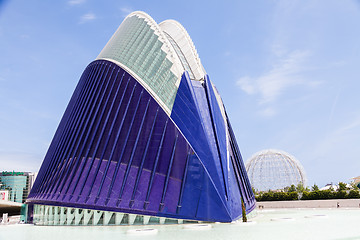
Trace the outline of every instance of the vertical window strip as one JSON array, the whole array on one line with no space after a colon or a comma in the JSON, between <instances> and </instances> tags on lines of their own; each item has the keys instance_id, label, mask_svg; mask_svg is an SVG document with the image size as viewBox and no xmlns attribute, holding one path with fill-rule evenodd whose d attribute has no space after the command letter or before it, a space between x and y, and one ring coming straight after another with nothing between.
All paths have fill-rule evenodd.
<instances>
[{"instance_id":1,"label":"vertical window strip","mask_svg":"<svg viewBox=\"0 0 360 240\"><path fill-rule=\"evenodd\" d=\"M60 182L58 180L58 188L55 188L57 192L62 193L63 195L63 199L65 198L65 194L66 193L62 192L64 187L69 180L72 172L75 171L81 161L76 155L81 154L80 149L81 145L85 135L86 129L89 129L88 123L89 123L91 116L95 106L94 102L95 103L99 96L102 88L104 84L104 81L97 81L100 76L100 80L106 71L107 74L108 69L108 65L104 63L104 69L99 76L98 76L93 80L98 83L96 83L96 87L91 91L92 93L89 97L89 102L85 105L85 110L81 119L80 126L83 126L78 131L76 138L75 148L72 148L72 154L67 157L71 159L71 162L65 173L62 177L63 184L59 184ZM57 198L59 199L60 194Z\"/></svg>"},{"instance_id":2,"label":"vertical window strip","mask_svg":"<svg viewBox=\"0 0 360 240\"><path fill-rule=\"evenodd\" d=\"M93 153L91 156L91 159L90 168L88 168L85 174L84 182L81 186L80 192L78 197L76 201L78 201L83 191L89 176L90 172L95 160L100 144L103 140L104 133L106 128L108 124L109 118L113 110L114 104L115 106L115 101L118 95L125 73L123 70L122 76L119 81L118 84L117 82L118 80L118 75L120 72L120 70L118 70L114 79L113 82L114 86L117 83L117 87L114 97L112 99L111 105L109 109L105 119L104 124L100 132L100 134ZM106 106L109 102L111 94L109 93L105 104ZM106 108L104 107L101 115L103 115ZM99 124L101 121L100 119Z\"/></svg>"},{"instance_id":3,"label":"vertical window strip","mask_svg":"<svg viewBox=\"0 0 360 240\"><path fill-rule=\"evenodd\" d=\"M105 179L107 175L108 170L114 154L115 154L115 150L117 146L120 135L123 125L124 122L127 115L127 112L129 108L129 106L133 97L134 92L137 84L135 83L132 89L132 91L124 113L122 117L121 123L118 129L116 136L115 141L112 148L110 156L107 163L105 171L104 171L102 179L97 193L97 200L100 195ZM113 178L117 176L116 175L114 171ZM117 167L117 169L120 165L118 161ZM120 106L119 104L119 110L120 108L121 104ZM102 159L99 160L102 161Z\"/></svg>"},{"instance_id":4,"label":"vertical window strip","mask_svg":"<svg viewBox=\"0 0 360 240\"><path fill-rule=\"evenodd\" d=\"M179 214L181 207L182 202L182 198L185 186L187 176L189 161L191 153L191 151L189 148L187 155L185 165L181 186L181 188L178 201L177 208L177 214Z\"/></svg>"},{"instance_id":5,"label":"vertical window strip","mask_svg":"<svg viewBox=\"0 0 360 240\"><path fill-rule=\"evenodd\" d=\"M93 64L87 68L89 72L86 77L82 78L83 83L80 94L79 93L78 99L75 100L76 102L69 116L69 118L63 130L62 129L61 137L59 141L53 154L48 157L51 158L50 164L47 168L44 175L38 188L37 194L44 193L44 189L48 186L48 183L59 165L61 163L61 159L58 157L62 150L65 142L68 137L70 128L72 123L71 119L74 119L78 112L83 99L87 91L91 84L91 81L89 80L96 70L96 64Z\"/></svg>"},{"instance_id":6,"label":"vertical window strip","mask_svg":"<svg viewBox=\"0 0 360 240\"><path fill-rule=\"evenodd\" d=\"M89 144L84 144L84 148L86 145L86 152L84 156L84 160L82 166L81 164L80 170L75 180L75 183L72 183L72 180L70 181L74 187L70 194L70 196L72 196L79 182L80 177L83 175L84 167L85 167L89 157L90 151L92 147L95 143L94 144L95 138L97 133L105 110L110 96L110 94L113 90L115 84L115 80L112 80L113 75L115 68L111 67L112 70L105 87L102 94L101 98L97 105L97 108L93 117L91 125L90 130L92 129L92 136L90 141ZM107 91L109 92L107 95L105 102L103 102L104 100L105 95ZM99 80L101 81L105 81L106 77L106 76L102 79ZM110 89L108 88L110 83L111 81L112 83ZM99 114L100 106L102 106L102 110ZM69 187L68 186L65 192L67 193ZM93 126L96 122L96 125L94 129L93 128ZM97 139L98 142L101 139ZM97 119L97 124L96 121L96 117Z\"/></svg>"},{"instance_id":7,"label":"vertical window strip","mask_svg":"<svg viewBox=\"0 0 360 240\"><path fill-rule=\"evenodd\" d=\"M92 91L95 88L93 87L97 84L93 80L99 73L101 71L97 68L95 72L91 77L89 80L91 84L87 90L87 91L79 106L79 110L74 117L70 126L71 126L70 130L68 131L70 136L71 137L67 137L67 141L63 145L62 151L60 153L60 157L59 155L58 159L63 162L71 160L64 156L66 156L74 140L76 130L84 111L84 106L86 106L89 99L87 93ZM65 167L64 165L63 171L55 172L52 174L52 178L51 178L46 190L48 194L52 193L53 190L56 189L55 186L60 180L60 175L61 177L64 170L65 172ZM100 67L102 68L104 64L103 63L99 63Z\"/></svg>"},{"instance_id":8,"label":"vertical window strip","mask_svg":"<svg viewBox=\"0 0 360 240\"><path fill-rule=\"evenodd\" d=\"M113 188L116 177L118 173L119 168L122 161L123 155L125 151L126 146L128 142L128 139L130 135L135 118L137 114L138 108L140 104L144 90L142 90L139 97L138 98L137 104L131 120L130 123L130 125L127 130L127 134L125 140L124 138L124 142L121 153L117 162L117 163L112 179L107 195L107 199L109 199L110 196ZM126 118L127 112L124 115L123 120ZM131 101L129 101L128 106L131 104ZM123 178L123 182L124 184L124 180ZM105 174L104 175L105 177Z\"/></svg>"},{"instance_id":9,"label":"vertical window strip","mask_svg":"<svg viewBox=\"0 0 360 240\"><path fill-rule=\"evenodd\" d=\"M145 149L144 150L143 155L140 166L139 166L137 175L133 191L132 196L130 203L130 207L132 207L133 202L135 198L135 196L138 186L140 179L140 178L147 154L148 150L153 134L153 132L157 118L159 110L159 106L156 111L155 115L150 132L148 138Z\"/></svg>"},{"instance_id":10,"label":"vertical window strip","mask_svg":"<svg viewBox=\"0 0 360 240\"><path fill-rule=\"evenodd\" d=\"M168 184L172 167L175 154L176 148L178 137L178 133L177 133L175 138L174 143L170 160L168 168L167 173L165 180L165 182L162 195L160 205L160 209L158 210L162 211L164 207L164 203L167 190L168 186Z\"/></svg>"},{"instance_id":11,"label":"vertical window strip","mask_svg":"<svg viewBox=\"0 0 360 240\"><path fill-rule=\"evenodd\" d=\"M126 170L123 180L119 195L118 199L121 199L125 186L132 163L136 148L137 148L138 141L140 137L145 118L147 114L148 109L151 98L152 97L150 97L147 103L145 111L143 114L143 115L140 126L138 130L137 136L134 144L132 147L132 149L128 164ZM130 133L132 127L129 130ZM134 115L135 117L136 113L136 111ZM133 120L132 123L134 122Z\"/></svg>"},{"instance_id":12,"label":"vertical window strip","mask_svg":"<svg viewBox=\"0 0 360 240\"><path fill-rule=\"evenodd\" d=\"M122 95L117 107L116 112L110 127L104 147L100 156L98 164L95 171L94 177L90 185L90 186L94 186L95 181L101 165L101 163L105 155L106 150L111 137L111 133L116 130L114 128L116 121L118 118L121 106L122 105L125 94L127 91L130 81L130 77L129 77L126 84L125 88L122 93ZM105 171L107 172L107 171L111 163L110 158L107 163ZM88 200L91 193L91 189L90 188L87 194L87 198ZM133 86L132 93L134 92L135 86ZM109 117L110 115L110 111L108 116ZM95 154L94 157L95 159Z\"/></svg>"},{"instance_id":13,"label":"vertical window strip","mask_svg":"<svg viewBox=\"0 0 360 240\"><path fill-rule=\"evenodd\" d=\"M157 151L156 159L155 160L151 175L149 183L148 188L144 205L144 209L146 209L149 203L150 191L151 193L152 186L156 171L158 163L158 162L163 145L163 141L165 136L166 131L168 122L168 118L167 117L162 135L158 150Z\"/></svg>"}]
</instances>

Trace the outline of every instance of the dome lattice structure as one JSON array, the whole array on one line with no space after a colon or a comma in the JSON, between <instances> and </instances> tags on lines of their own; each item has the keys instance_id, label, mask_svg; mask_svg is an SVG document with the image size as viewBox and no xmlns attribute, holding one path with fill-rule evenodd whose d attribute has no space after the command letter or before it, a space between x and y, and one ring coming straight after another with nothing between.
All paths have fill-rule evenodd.
<instances>
[{"instance_id":1,"label":"dome lattice structure","mask_svg":"<svg viewBox=\"0 0 360 240\"><path fill-rule=\"evenodd\" d=\"M246 168L252 187L258 191L262 191L282 189L289 186L294 185L301 183L306 186L306 175L304 170L301 164L296 158L289 154L283 151L271 149L266 149L268 150L263 150L256 153L246 162Z\"/></svg>"}]
</instances>

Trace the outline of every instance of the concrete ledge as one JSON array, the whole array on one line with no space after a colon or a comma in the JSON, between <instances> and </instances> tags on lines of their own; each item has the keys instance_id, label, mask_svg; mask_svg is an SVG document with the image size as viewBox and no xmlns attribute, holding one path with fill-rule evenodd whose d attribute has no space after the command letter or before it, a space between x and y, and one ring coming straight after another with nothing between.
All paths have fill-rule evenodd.
<instances>
[{"instance_id":1,"label":"concrete ledge","mask_svg":"<svg viewBox=\"0 0 360 240\"><path fill-rule=\"evenodd\" d=\"M330 199L328 200L309 200L287 201L271 201L257 202L256 204L256 208L258 209L275 208L360 208L360 199Z\"/></svg>"},{"instance_id":2,"label":"concrete ledge","mask_svg":"<svg viewBox=\"0 0 360 240\"><path fill-rule=\"evenodd\" d=\"M19 215L21 210L22 203L20 203L9 201L5 201L1 200L0 203L0 213L1 217L3 213L9 213L9 216L14 215Z\"/></svg>"}]
</instances>

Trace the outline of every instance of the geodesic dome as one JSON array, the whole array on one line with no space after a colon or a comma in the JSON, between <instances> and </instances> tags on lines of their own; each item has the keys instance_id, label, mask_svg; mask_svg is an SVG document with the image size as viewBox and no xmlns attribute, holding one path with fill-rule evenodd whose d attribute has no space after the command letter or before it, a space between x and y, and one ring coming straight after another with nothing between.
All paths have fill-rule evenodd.
<instances>
[{"instance_id":1,"label":"geodesic dome","mask_svg":"<svg viewBox=\"0 0 360 240\"><path fill-rule=\"evenodd\" d=\"M306 187L306 177L305 172L302 166L299 161L289 154L283 151L270 149L266 150L263 150L256 153L246 162L246 169L252 186L258 191L262 191L282 189L291 185L294 184L295 186L301 183Z\"/></svg>"}]
</instances>

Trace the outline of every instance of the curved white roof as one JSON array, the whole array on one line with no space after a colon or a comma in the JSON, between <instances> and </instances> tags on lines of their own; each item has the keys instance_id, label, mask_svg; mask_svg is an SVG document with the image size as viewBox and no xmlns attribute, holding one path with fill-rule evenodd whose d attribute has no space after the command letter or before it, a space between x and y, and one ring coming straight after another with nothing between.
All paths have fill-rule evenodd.
<instances>
[{"instance_id":1,"label":"curved white roof","mask_svg":"<svg viewBox=\"0 0 360 240\"><path fill-rule=\"evenodd\" d=\"M183 26L178 22L174 20L166 20L158 24L164 33L165 32L171 43L171 39L174 41L173 45L174 49L178 48L180 52L177 51L179 57L184 67L184 69L188 71L190 75L194 79L202 79L206 73L201 63L200 59L193 43L189 35ZM181 55L185 57L185 59L181 59ZM189 68L191 69L187 69L187 65Z\"/></svg>"},{"instance_id":2,"label":"curved white roof","mask_svg":"<svg viewBox=\"0 0 360 240\"><path fill-rule=\"evenodd\" d=\"M155 34L159 36L159 40L164 43L161 49L166 53L169 59L173 64L172 68L170 69L177 75L182 75L183 72L181 67L181 63L176 53L171 44L167 38L164 34L159 26L151 16L146 13L142 11L136 11L131 13L125 18L131 18L132 16L136 16L144 19L151 27L151 28L155 30Z\"/></svg>"},{"instance_id":3,"label":"curved white roof","mask_svg":"<svg viewBox=\"0 0 360 240\"><path fill-rule=\"evenodd\" d=\"M128 15L106 45L97 58L112 61L125 69L142 84L167 113L170 115L182 74L187 70L192 79L202 79L205 73L192 41L184 28L177 22L173 20L167 20L158 25L146 12L136 11Z\"/></svg>"}]
</instances>

